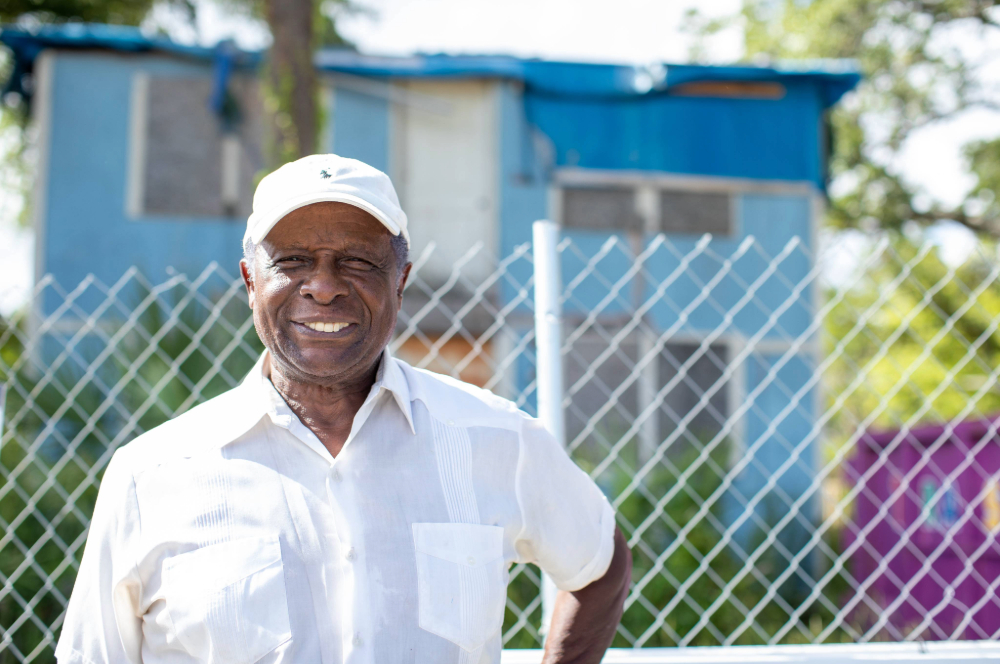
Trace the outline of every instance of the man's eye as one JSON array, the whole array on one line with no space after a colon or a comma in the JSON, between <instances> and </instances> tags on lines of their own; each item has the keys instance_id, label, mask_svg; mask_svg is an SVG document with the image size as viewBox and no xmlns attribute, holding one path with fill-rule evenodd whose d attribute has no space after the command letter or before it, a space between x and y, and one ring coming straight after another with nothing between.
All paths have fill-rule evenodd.
<instances>
[{"instance_id":1,"label":"man's eye","mask_svg":"<svg viewBox=\"0 0 1000 664\"><path fill-rule=\"evenodd\" d=\"M360 258L348 258L343 261L344 264L353 269L362 269L366 270L374 267L372 263Z\"/></svg>"},{"instance_id":2,"label":"man's eye","mask_svg":"<svg viewBox=\"0 0 1000 664\"><path fill-rule=\"evenodd\" d=\"M300 263L304 262L304 258L296 256L292 256L290 257L286 257L280 258L274 261L275 265L282 266L293 266Z\"/></svg>"}]
</instances>

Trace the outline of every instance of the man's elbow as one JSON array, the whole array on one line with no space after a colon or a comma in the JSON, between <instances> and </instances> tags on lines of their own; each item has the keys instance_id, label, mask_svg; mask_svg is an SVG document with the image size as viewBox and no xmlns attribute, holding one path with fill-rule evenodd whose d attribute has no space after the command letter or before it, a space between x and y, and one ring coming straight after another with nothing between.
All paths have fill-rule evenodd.
<instances>
[{"instance_id":1,"label":"man's elbow","mask_svg":"<svg viewBox=\"0 0 1000 664\"><path fill-rule=\"evenodd\" d=\"M612 582L616 591L614 595L619 605L623 604L628 595L631 583L632 569L632 555L625 538L620 530L616 525L613 557L605 576L609 581L610 586Z\"/></svg>"},{"instance_id":2,"label":"man's elbow","mask_svg":"<svg viewBox=\"0 0 1000 664\"><path fill-rule=\"evenodd\" d=\"M586 603L591 602L608 607L614 607L620 610L628 594L631 582L632 557L624 536L616 526L614 538L614 549L612 559L604 575L587 586L573 593L579 601Z\"/></svg>"}]
</instances>

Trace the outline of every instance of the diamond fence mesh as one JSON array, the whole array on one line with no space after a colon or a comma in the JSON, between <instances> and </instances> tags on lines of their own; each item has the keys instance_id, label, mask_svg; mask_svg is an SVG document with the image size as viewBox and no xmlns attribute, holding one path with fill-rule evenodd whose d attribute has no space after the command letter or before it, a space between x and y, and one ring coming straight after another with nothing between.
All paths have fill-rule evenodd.
<instances>
[{"instance_id":1,"label":"diamond fence mesh","mask_svg":"<svg viewBox=\"0 0 1000 664\"><path fill-rule=\"evenodd\" d=\"M569 451L611 499L634 556L633 585L615 644L624 647L938 639L988 639L1000 636L1000 458L998 366L1000 362L1000 262L979 252L959 267L943 264L934 248L887 237L870 241L847 266L832 267L796 239L636 239L579 235L562 241L566 429ZM3 387L0 450L0 662L50 661L81 556L101 474L113 451L139 434L238 383L261 351L239 279L214 264L198 275L173 274L154 282L134 268L110 285L91 277L71 286L44 277L19 313L0 320L0 381ZM498 262L476 246L448 271L440 269L430 248L415 261L392 350L409 362L488 387L532 413L536 403L531 247L525 244ZM503 636L506 647L539 647L541 573L531 565L513 567Z\"/></svg>"}]
</instances>

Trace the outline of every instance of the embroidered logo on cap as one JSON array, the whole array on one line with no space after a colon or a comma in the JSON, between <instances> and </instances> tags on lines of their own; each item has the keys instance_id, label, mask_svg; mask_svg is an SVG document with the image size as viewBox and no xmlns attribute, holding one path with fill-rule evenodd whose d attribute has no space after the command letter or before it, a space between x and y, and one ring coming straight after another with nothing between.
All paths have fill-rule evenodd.
<instances>
[{"instance_id":1,"label":"embroidered logo on cap","mask_svg":"<svg viewBox=\"0 0 1000 664\"><path fill-rule=\"evenodd\" d=\"M320 171L320 177L324 179L328 179L332 177L332 176L331 172L330 174L327 169L324 169Z\"/></svg>"}]
</instances>

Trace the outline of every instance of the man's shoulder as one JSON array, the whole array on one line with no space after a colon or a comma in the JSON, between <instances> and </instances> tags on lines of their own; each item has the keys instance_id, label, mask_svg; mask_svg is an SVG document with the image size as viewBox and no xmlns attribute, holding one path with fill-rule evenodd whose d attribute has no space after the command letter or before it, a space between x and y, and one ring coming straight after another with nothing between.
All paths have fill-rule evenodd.
<instances>
[{"instance_id":1,"label":"man's shoulder","mask_svg":"<svg viewBox=\"0 0 1000 664\"><path fill-rule=\"evenodd\" d=\"M495 394L487 389L470 384L449 376L414 367L402 361L397 360L408 382L411 399L421 401L433 417L442 421L462 424L466 426L491 426L518 431L524 414L513 402Z\"/></svg>"},{"instance_id":2,"label":"man's shoulder","mask_svg":"<svg viewBox=\"0 0 1000 664\"><path fill-rule=\"evenodd\" d=\"M233 388L190 409L140 435L119 450L119 454L135 471L156 466L174 459L186 458L226 444L246 432L252 425L246 404L242 402L239 388Z\"/></svg>"}]
</instances>

